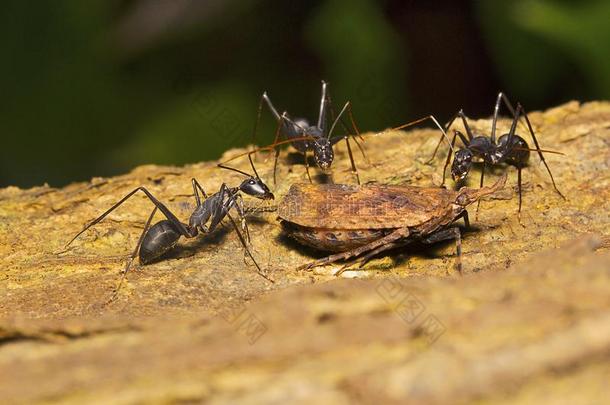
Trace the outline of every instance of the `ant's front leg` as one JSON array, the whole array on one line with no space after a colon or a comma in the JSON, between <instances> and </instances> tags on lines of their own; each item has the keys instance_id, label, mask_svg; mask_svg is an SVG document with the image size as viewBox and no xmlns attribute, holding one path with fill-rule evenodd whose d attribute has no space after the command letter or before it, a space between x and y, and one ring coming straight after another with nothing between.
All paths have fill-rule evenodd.
<instances>
[{"instance_id":1,"label":"ant's front leg","mask_svg":"<svg viewBox=\"0 0 610 405\"><path fill-rule=\"evenodd\" d=\"M234 198L235 202L235 208L238 213L241 222L241 226L242 230L246 235L246 239L249 244L251 244L251 239L249 231L247 224L244 206L242 194L236 194ZM228 210L231 208L230 206L226 209Z\"/></svg>"}]
</instances>

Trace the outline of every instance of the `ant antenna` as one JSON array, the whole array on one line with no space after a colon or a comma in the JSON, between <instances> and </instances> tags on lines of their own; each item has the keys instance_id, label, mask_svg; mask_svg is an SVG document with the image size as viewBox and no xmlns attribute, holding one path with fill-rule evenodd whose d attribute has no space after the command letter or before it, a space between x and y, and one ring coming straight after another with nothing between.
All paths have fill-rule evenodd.
<instances>
[{"instance_id":1,"label":"ant antenna","mask_svg":"<svg viewBox=\"0 0 610 405\"><path fill-rule=\"evenodd\" d=\"M244 171L240 170L236 168L225 165L228 161L225 162L219 163L218 162L217 166L223 169L225 169L237 172L244 175L248 177L253 177L252 175ZM248 158L252 169L254 173L254 178L255 176L257 179L261 179L254 165L252 158L252 154L258 151L258 149L256 149L249 152L247 152ZM242 155L244 154L240 155L238 156L244 156ZM234 160L232 159L234 158L230 159L228 160Z\"/></svg>"},{"instance_id":2,"label":"ant antenna","mask_svg":"<svg viewBox=\"0 0 610 405\"><path fill-rule=\"evenodd\" d=\"M251 166L256 177L260 179L260 178L253 163L252 157L252 154L248 154L248 158Z\"/></svg>"},{"instance_id":3,"label":"ant antenna","mask_svg":"<svg viewBox=\"0 0 610 405\"><path fill-rule=\"evenodd\" d=\"M350 104L349 100L344 106L335 119L331 127L327 136L327 139L330 139L331 135L335 128L341 117L345 112L350 105Z\"/></svg>"},{"instance_id":4,"label":"ant antenna","mask_svg":"<svg viewBox=\"0 0 610 405\"><path fill-rule=\"evenodd\" d=\"M433 115L429 115L421 118L393 128L391 128L392 131L396 131L418 124L428 119L432 120L437 127L438 127L442 134L445 140L447 141L452 152L455 153L455 150L445 130ZM386 131L382 131L382 133Z\"/></svg>"}]
</instances>

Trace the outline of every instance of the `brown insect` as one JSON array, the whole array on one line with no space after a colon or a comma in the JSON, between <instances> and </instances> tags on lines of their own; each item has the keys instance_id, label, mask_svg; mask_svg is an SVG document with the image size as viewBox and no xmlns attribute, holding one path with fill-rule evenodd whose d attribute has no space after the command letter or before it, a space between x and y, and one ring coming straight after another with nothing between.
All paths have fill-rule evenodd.
<instances>
[{"instance_id":1,"label":"brown insect","mask_svg":"<svg viewBox=\"0 0 610 405\"><path fill-rule=\"evenodd\" d=\"M474 189L465 187L457 191L439 188L382 185L294 184L278 206L278 213L284 232L300 243L323 251L340 252L299 267L302 269L310 269L317 266L358 257L344 266L338 274L359 260L361 267L374 256L384 251L407 245L416 241L426 244L430 244L444 240L455 239L457 251L456 264L457 271L461 273L461 233L455 222L462 217L469 228L467 206L503 188L506 180L505 174L493 186Z\"/></svg>"}]
</instances>

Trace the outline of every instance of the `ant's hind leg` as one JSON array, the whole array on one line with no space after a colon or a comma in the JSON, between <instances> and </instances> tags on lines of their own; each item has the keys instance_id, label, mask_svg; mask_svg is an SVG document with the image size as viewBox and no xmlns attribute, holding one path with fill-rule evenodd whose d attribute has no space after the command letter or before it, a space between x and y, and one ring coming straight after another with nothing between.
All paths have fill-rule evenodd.
<instances>
[{"instance_id":1,"label":"ant's hind leg","mask_svg":"<svg viewBox=\"0 0 610 405\"><path fill-rule=\"evenodd\" d=\"M309 180L309 182L313 184L313 181L310 174L308 158L307 154L307 150L306 149L303 153L305 167L307 176Z\"/></svg>"},{"instance_id":2,"label":"ant's hind leg","mask_svg":"<svg viewBox=\"0 0 610 405\"><path fill-rule=\"evenodd\" d=\"M360 185L361 183L357 167L356 166L348 136L345 136L344 139L346 143L347 148L351 166L351 171L353 175L355 175L358 184ZM356 140L356 138L353 139Z\"/></svg>"},{"instance_id":3,"label":"ant's hind leg","mask_svg":"<svg viewBox=\"0 0 610 405\"><path fill-rule=\"evenodd\" d=\"M483 188L484 182L484 176L485 174L486 164L484 160L483 163L481 174L480 183L480 188ZM481 201L480 198L477 202L477 205L475 213L475 220L477 218Z\"/></svg>"},{"instance_id":4,"label":"ant's hind leg","mask_svg":"<svg viewBox=\"0 0 610 405\"><path fill-rule=\"evenodd\" d=\"M347 108L347 113L351 123L352 128L355 132L354 140L360 151L367 164L371 164L370 160L366 154L364 149L360 142L360 141L364 142L364 138L362 136L358 126L355 122L352 111L351 102ZM346 128L346 126L342 123L343 127ZM347 129L346 131L348 134L349 132ZM359 142L358 137L360 140Z\"/></svg>"},{"instance_id":5,"label":"ant's hind leg","mask_svg":"<svg viewBox=\"0 0 610 405\"><path fill-rule=\"evenodd\" d=\"M533 128L527 114L523 108L519 103L517 108L523 111L523 116L526 122L528 129L533 140L540 158L545 166L548 173L551 179L554 188L556 192L560 196L566 201L566 198L558 189L551 171L545 159L536 137L534 133Z\"/></svg>"},{"instance_id":6,"label":"ant's hind leg","mask_svg":"<svg viewBox=\"0 0 610 405\"><path fill-rule=\"evenodd\" d=\"M193 231L184 224L162 203L158 200L144 187L140 186L133 190L102 214L88 224L66 244L66 248L83 233L91 227L102 221L104 218L121 205L138 191L142 191L149 199L166 217L170 221L174 224L182 236L189 237L194 237Z\"/></svg>"},{"instance_id":7,"label":"ant's hind leg","mask_svg":"<svg viewBox=\"0 0 610 405\"><path fill-rule=\"evenodd\" d=\"M447 168L449 165L451 161L452 152L453 152L456 139L459 133L458 131L454 131L454 135L451 141L451 146L447 153L447 157L443 169L443 176L442 180L441 187L444 186L446 179L446 174Z\"/></svg>"},{"instance_id":8,"label":"ant's hind leg","mask_svg":"<svg viewBox=\"0 0 610 405\"><path fill-rule=\"evenodd\" d=\"M126 263L125 268L121 272L121 277L115 288L114 288L111 296L106 304L113 302L117 297L120 289L132 264L140 249L145 236L149 228L153 218L157 210L156 206L151 213L139 238L136 246L133 252Z\"/></svg>"},{"instance_id":9,"label":"ant's hind leg","mask_svg":"<svg viewBox=\"0 0 610 405\"><path fill-rule=\"evenodd\" d=\"M522 197L522 167L518 166L517 168L518 174L518 195L519 201L518 216L518 220L519 224L525 227L521 220Z\"/></svg>"}]
</instances>

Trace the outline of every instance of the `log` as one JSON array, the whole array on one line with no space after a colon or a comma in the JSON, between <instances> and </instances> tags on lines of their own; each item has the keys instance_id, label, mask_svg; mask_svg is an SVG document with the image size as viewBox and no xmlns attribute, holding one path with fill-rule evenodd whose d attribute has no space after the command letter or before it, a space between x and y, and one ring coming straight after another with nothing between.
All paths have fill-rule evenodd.
<instances>
[{"instance_id":1,"label":"log","mask_svg":"<svg viewBox=\"0 0 610 405\"><path fill-rule=\"evenodd\" d=\"M361 270L334 275L340 265L324 266L309 272L295 269L322 254L302 247L283 236L274 212L258 213L249 218L253 255L276 282L272 284L257 274L230 225L197 239L183 240L166 259L146 266L135 265L113 302L108 301L153 207L148 199L136 196L65 249L65 244L90 221L137 186L145 186L186 222L194 204L190 179L195 176L210 193L225 182L233 186L243 180L238 174L217 169L215 161L176 167L147 165L113 178L97 178L58 189L45 186L24 190L11 186L0 191L0 398L13 402L152 401L278 402L461 403L484 401L496 403L584 402L601 403L609 395L610 355L610 102L571 103L530 115L542 148L565 153L545 155L566 202L555 193L545 170L535 153L524 171L523 213L518 222L515 168L509 168L508 186L493 198L483 201L476 217L471 207L472 230L463 234L463 278L451 271L456 248L450 243L394 251L370 262ZM364 145L370 163L355 155L362 181L391 184L440 185L444 158L426 164L438 140L438 131L425 129L406 132L392 131L366 135ZM293 157L283 153L278 185L272 186L272 159L257 158L257 171L280 199L292 183L307 181L303 165L286 165ZM354 183L345 148L339 148L334 165L334 182ZM490 119L472 120L478 131L489 131ZM470 174L470 186L478 186L478 171ZM490 183L503 172L500 168L485 178ZM500 133L506 132L511 122L502 119ZM236 163L240 169L250 170L246 160ZM228 150L223 159L246 150Z\"/></svg>"}]
</instances>

